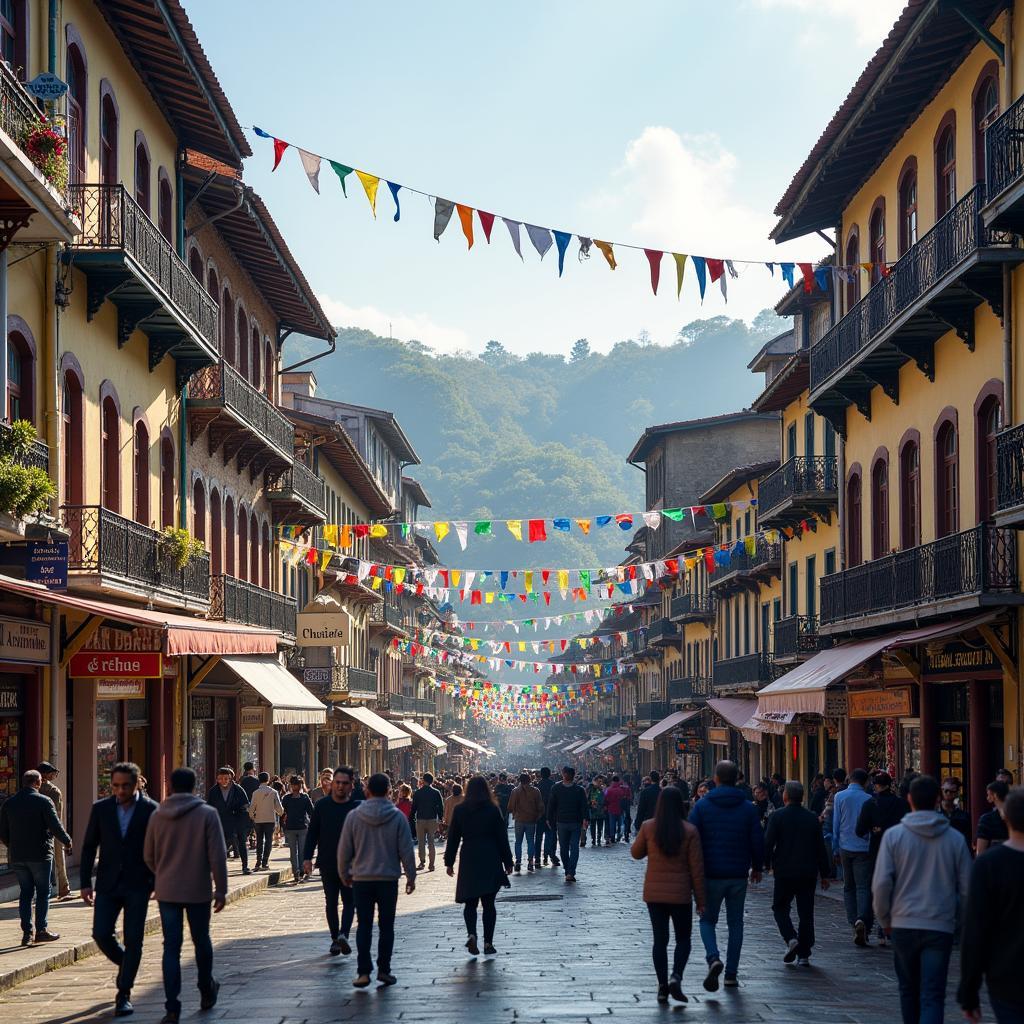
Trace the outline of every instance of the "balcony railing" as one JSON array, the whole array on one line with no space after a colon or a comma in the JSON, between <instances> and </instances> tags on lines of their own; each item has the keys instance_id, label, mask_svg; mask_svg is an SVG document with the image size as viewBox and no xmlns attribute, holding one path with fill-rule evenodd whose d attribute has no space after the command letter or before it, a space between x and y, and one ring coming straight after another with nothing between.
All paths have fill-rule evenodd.
<instances>
[{"instance_id":1,"label":"balcony railing","mask_svg":"<svg viewBox=\"0 0 1024 1024\"><path fill-rule=\"evenodd\" d=\"M686 676L669 680L667 686L667 695L670 703L696 699L705 698L711 695L711 679L706 676Z\"/></svg>"},{"instance_id":2,"label":"balcony railing","mask_svg":"<svg viewBox=\"0 0 1024 1024\"><path fill-rule=\"evenodd\" d=\"M69 534L69 570L119 578L134 586L148 591L180 596L205 605L210 599L210 560L208 552L190 559L184 569L179 569L172 552L166 548L156 531L102 507L64 505L62 511L64 524Z\"/></svg>"},{"instance_id":3,"label":"balcony railing","mask_svg":"<svg viewBox=\"0 0 1024 1024\"><path fill-rule=\"evenodd\" d=\"M837 498L837 460L835 456L798 456L792 458L760 481L758 488L758 515L761 522L786 503L818 503Z\"/></svg>"},{"instance_id":4,"label":"balcony railing","mask_svg":"<svg viewBox=\"0 0 1024 1024\"><path fill-rule=\"evenodd\" d=\"M27 468L38 468L49 473L49 450L47 445L40 441L34 440L24 455L17 458L17 462ZM5 421L0 421L0 430L5 436L11 433L11 425ZM0 60L0 67L6 66Z\"/></svg>"},{"instance_id":5,"label":"balcony railing","mask_svg":"<svg viewBox=\"0 0 1024 1024\"><path fill-rule=\"evenodd\" d=\"M987 190L990 200L994 201L1008 188L1024 177L1024 96L1020 96L986 129L985 136Z\"/></svg>"},{"instance_id":6,"label":"balcony railing","mask_svg":"<svg viewBox=\"0 0 1024 1024\"><path fill-rule=\"evenodd\" d=\"M820 621L825 625L897 609L914 609L920 615L922 607L951 599L992 594L1009 594L1019 591L1016 532L983 524L973 528L821 578Z\"/></svg>"},{"instance_id":7,"label":"balcony railing","mask_svg":"<svg viewBox=\"0 0 1024 1024\"><path fill-rule=\"evenodd\" d=\"M656 701L652 702L641 702L636 704L636 719L638 726L647 723L655 723L665 718L671 713L672 709L670 705L667 701Z\"/></svg>"},{"instance_id":8,"label":"balcony railing","mask_svg":"<svg viewBox=\"0 0 1024 1024\"><path fill-rule=\"evenodd\" d=\"M42 113L6 61L0 61L0 129L23 150L30 134L34 128L40 124Z\"/></svg>"},{"instance_id":9,"label":"balcony railing","mask_svg":"<svg viewBox=\"0 0 1024 1024\"><path fill-rule=\"evenodd\" d=\"M1000 512L1013 509L1020 509L1024 512L1024 423L1009 428L998 434L996 439L997 451L998 485L997 505Z\"/></svg>"},{"instance_id":10,"label":"balcony railing","mask_svg":"<svg viewBox=\"0 0 1024 1024\"><path fill-rule=\"evenodd\" d=\"M371 605L369 610L368 621L370 625L384 626L399 630L404 629L401 609L386 602Z\"/></svg>"},{"instance_id":11,"label":"balcony railing","mask_svg":"<svg viewBox=\"0 0 1024 1024\"><path fill-rule=\"evenodd\" d=\"M713 618L715 613L715 597L709 592L701 594L689 593L680 595L672 599L670 609L670 617L676 621L682 621Z\"/></svg>"},{"instance_id":12,"label":"balcony railing","mask_svg":"<svg viewBox=\"0 0 1024 1024\"><path fill-rule=\"evenodd\" d=\"M332 693L345 693L353 696L368 697L376 697L377 691L377 676L376 672L347 665L336 665L333 670Z\"/></svg>"},{"instance_id":13,"label":"balcony railing","mask_svg":"<svg viewBox=\"0 0 1024 1024\"><path fill-rule=\"evenodd\" d=\"M978 185L970 191L891 267L886 275L874 284L862 299L810 349L810 388L813 393L842 368L853 361L860 352L920 300L947 275L980 248L1004 244L1007 236L985 230L979 213L984 203L984 186Z\"/></svg>"},{"instance_id":14,"label":"balcony railing","mask_svg":"<svg viewBox=\"0 0 1024 1024\"><path fill-rule=\"evenodd\" d=\"M717 565L714 573L709 578L709 585L713 587L741 573L747 573L780 562L781 556L781 545L777 543L770 543L762 537L757 539L753 553L748 553L745 546L734 546L729 553L729 561L725 564Z\"/></svg>"},{"instance_id":15,"label":"balcony railing","mask_svg":"<svg viewBox=\"0 0 1024 1024\"><path fill-rule=\"evenodd\" d=\"M819 637L817 616L796 615L777 621L773 630L774 655L776 659L789 658L816 653L822 648L824 638Z\"/></svg>"},{"instance_id":16,"label":"balcony railing","mask_svg":"<svg viewBox=\"0 0 1024 1024\"><path fill-rule=\"evenodd\" d=\"M324 481L301 462L296 461L266 488L271 498L292 496L326 516Z\"/></svg>"},{"instance_id":17,"label":"balcony railing","mask_svg":"<svg viewBox=\"0 0 1024 1024\"><path fill-rule=\"evenodd\" d=\"M433 699L415 697L402 694L391 693L387 695L387 702L391 711L400 713L413 714L423 716L436 714L436 703Z\"/></svg>"},{"instance_id":18,"label":"balcony railing","mask_svg":"<svg viewBox=\"0 0 1024 1024\"><path fill-rule=\"evenodd\" d=\"M742 686L749 686L755 689L771 681L773 677L771 657L762 652L718 661L713 665L713 686L715 690L723 687Z\"/></svg>"},{"instance_id":19,"label":"balcony railing","mask_svg":"<svg viewBox=\"0 0 1024 1024\"><path fill-rule=\"evenodd\" d=\"M212 618L276 630L284 636L294 638L296 634L296 600L225 574L212 577L210 581L210 613Z\"/></svg>"},{"instance_id":20,"label":"balcony railing","mask_svg":"<svg viewBox=\"0 0 1024 1024\"><path fill-rule=\"evenodd\" d=\"M601 720L601 728L604 730L618 730L625 726L629 719L627 715L614 715L604 716Z\"/></svg>"},{"instance_id":21,"label":"balcony railing","mask_svg":"<svg viewBox=\"0 0 1024 1024\"><path fill-rule=\"evenodd\" d=\"M662 617L653 621L647 629L647 644L661 644L679 639L679 629L670 619Z\"/></svg>"}]
</instances>

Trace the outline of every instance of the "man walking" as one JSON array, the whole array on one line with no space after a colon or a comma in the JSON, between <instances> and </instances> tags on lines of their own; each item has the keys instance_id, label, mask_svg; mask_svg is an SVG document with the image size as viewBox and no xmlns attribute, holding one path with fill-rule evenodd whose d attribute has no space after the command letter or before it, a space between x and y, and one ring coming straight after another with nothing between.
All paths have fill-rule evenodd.
<instances>
[{"instance_id":1,"label":"man walking","mask_svg":"<svg viewBox=\"0 0 1024 1024\"><path fill-rule=\"evenodd\" d=\"M524 772L519 775L519 785L514 789L509 801L508 809L513 818L515 833L515 856L514 869L517 874L521 872L521 856L523 839L526 839L528 862L527 871L532 872L539 859L535 844L538 823L544 816L545 811L543 799L539 790L532 785L529 774Z\"/></svg>"},{"instance_id":2,"label":"man walking","mask_svg":"<svg viewBox=\"0 0 1024 1024\"><path fill-rule=\"evenodd\" d=\"M574 783L575 769L568 765L562 768L562 781L553 786L547 809L548 825L556 831L567 883L575 883L581 833L588 825L588 804L585 790Z\"/></svg>"},{"instance_id":3,"label":"man walking","mask_svg":"<svg viewBox=\"0 0 1024 1024\"><path fill-rule=\"evenodd\" d=\"M254 794L259 787L263 784L262 777L265 774L269 783L269 774L265 773L256 773L254 762L248 761L243 766L243 774L238 781L251 802Z\"/></svg>"},{"instance_id":4,"label":"man walking","mask_svg":"<svg viewBox=\"0 0 1024 1024\"><path fill-rule=\"evenodd\" d=\"M760 883L764 859L764 834L754 807L737 787L738 771L735 762L721 760L715 768L715 788L695 804L689 819L697 828L701 836L705 868L705 911L699 925L709 970L703 983L705 990L716 992L723 969L716 934L721 905L725 901L728 932L725 968L725 987L738 987L738 969L743 937L743 917L748 875L754 883Z\"/></svg>"},{"instance_id":5,"label":"man walking","mask_svg":"<svg viewBox=\"0 0 1024 1024\"><path fill-rule=\"evenodd\" d=\"M851 772L848 787L836 793L833 804L832 831L836 865L841 863L843 874L843 892L847 919L854 931L855 945L866 948L873 921L871 885L872 863L869 838L860 836L856 827L862 807L871 799L865 788L868 777L866 770L858 768Z\"/></svg>"},{"instance_id":6,"label":"man walking","mask_svg":"<svg viewBox=\"0 0 1024 1024\"><path fill-rule=\"evenodd\" d=\"M217 813L221 823L226 844L233 847L241 862L243 875L251 874L248 865L247 838L250 825L249 810L249 800L243 788L234 781L234 770L226 766L217 770L217 783L209 790L206 799Z\"/></svg>"},{"instance_id":7,"label":"man walking","mask_svg":"<svg viewBox=\"0 0 1024 1024\"><path fill-rule=\"evenodd\" d=\"M545 867L550 860L551 865L556 868L560 866L560 862L556 854L556 834L554 828L548 823L547 809L553 789L556 783L551 779L551 771L549 767L545 766L540 769L540 779L536 785L544 802L545 812L538 824L535 842L535 851L538 861L542 856Z\"/></svg>"},{"instance_id":8,"label":"man walking","mask_svg":"<svg viewBox=\"0 0 1024 1024\"><path fill-rule=\"evenodd\" d=\"M904 798L892 792L892 780L888 773L878 771L873 777L875 792L861 807L856 824L856 834L862 838L867 838L869 842L869 860L872 875L883 834L901 820L911 809ZM879 945L883 946L887 945L888 939L883 929L879 926Z\"/></svg>"},{"instance_id":9,"label":"man walking","mask_svg":"<svg viewBox=\"0 0 1024 1024\"><path fill-rule=\"evenodd\" d=\"M807 967L815 940L814 923L815 886L819 879L823 890L828 889L831 867L819 822L813 812L803 807L804 789L800 782L788 781L783 786L783 808L769 816L765 836L765 862L773 869L774 885L772 910L781 935L788 947L782 961L788 964L795 962ZM789 910L795 898L800 929L794 929Z\"/></svg>"},{"instance_id":10,"label":"man walking","mask_svg":"<svg viewBox=\"0 0 1024 1024\"><path fill-rule=\"evenodd\" d=\"M332 790L334 773L329 769L322 769L319 775L318 786L310 791L309 795L311 800L314 804L326 797L331 795Z\"/></svg>"},{"instance_id":11,"label":"man walking","mask_svg":"<svg viewBox=\"0 0 1024 1024\"><path fill-rule=\"evenodd\" d=\"M254 824L256 836L256 862L255 871L267 870L277 818L284 815L284 808L277 790L269 785L270 778L268 772L260 772L257 778L258 787L250 793L249 813ZM243 776L240 785L245 783L247 777Z\"/></svg>"},{"instance_id":12,"label":"man walking","mask_svg":"<svg viewBox=\"0 0 1024 1024\"><path fill-rule=\"evenodd\" d=\"M166 1012L160 1024L178 1024L180 1017L181 964L184 924L186 916L195 951L202 1010L211 1009L216 1003L220 985L213 975L213 949L210 937L211 901L214 914L225 907L227 887L227 864L224 834L216 810L195 793L196 775L193 769L182 766L171 773L171 793L151 816L144 843L144 862L154 876L154 889L159 908L164 939L162 965Z\"/></svg>"},{"instance_id":13,"label":"man walking","mask_svg":"<svg viewBox=\"0 0 1024 1024\"><path fill-rule=\"evenodd\" d=\"M291 775L289 781L290 792L281 799L283 813L282 827L289 853L293 876L293 885L297 885L304 876L304 850L308 828L315 808L308 794L303 792L303 778L298 775Z\"/></svg>"},{"instance_id":14,"label":"man walking","mask_svg":"<svg viewBox=\"0 0 1024 1024\"><path fill-rule=\"evenodd\" d=\"M44 761L36 767L42 778L40 793L48 798L53 802L58 820L63 823L63 793L56 783L59 771L52 763ZM64 846L59 843L54 846L54 885L51 885L51 897L55 889L58 900L67 899L70 895L70 886L67 872Z\"/></svg>"},{"instance_id":15,"label":"man walking","mask_svg":"<svg viewBox=\"0 0 1024 1024\"><path fill-rule=\"evenodd\" d=\"M429 850L429 871L435 871L435 837L440 820L444 814L444 800L439 790L433 786L434 776L426 771L421 778L419 787L412 797L413 811L418 850L418 869L423 870L425 866L425 845Z\"/></svg>"},{"instance_id":16,"label":"man walking","mask_svg":"<svg viewBox=\"0 0 1024 1024\"><path fill-rule=\"evenodd\" d=\"M50 932L47 927L54 853L54 837L65 847L68 854L72 852L72 840L59 821L52 801L41 794L42 776L36 769L23 773L21 790L0 805L0 842L7 847L10 866L18 881L20 890L19 913L22 929L21 946L31 945L32 941L47 942L59 939L59 934ZM34 934L32 926L32 895L36 898Z\"/></svg>"},{"instance_id":17,"label":"man walking","mask_svg":"<svg viewBox=\"0 0 1024 1024\"><path fill-rule=\"evenodd\" d=\"M653 817L660 790L660 775L656 770L652 770L648 776L650 781L644 785L639 792L634 820L635 830L638 835L643 822Z\"/></svg>"},{"instance_id":18,"label":"man walking","mask_svg":"<svg viewBox=\"0 0 1024 1024\"><path fill-rule=\"evenodd\" d=\"M514 788L508 781L507 775L504 771L498 774L498 781L494 787L494 791L506 828L508 827L508 805Z\"/></svg>"},{"instance_id":19,"label":"man walking","mask_svg":"<svg viewBox=\"0 0 1024 1024\"><path fill-rule=\"evenodd\" d=\"M405 868L407 896L415 890L416 866L414 849L407 818L388 798L391 782L386 774L376 773L367 780L368 798L346 817L338 848L338 873L343 885L351 885L358 919L357 932L358 975L353 982L355 988L369 987L373 964L371 951L374 911L378 914L379 936L377 954L377 980L384 986L394 985L397 979L391 972L399 877Z\"/></svg>"},{"instance_id":20,"label":"man walking","mask_svg":"<svg viewBox=\"0 0 1024 1024\"><path fill-rule=\"evenodd\" d=\"M157 809L157 803L140 792L139 783L141 773L138 765L130 762L114 764L111 773L112 795L93 803L82 846L80 873L80 892L85 903L94 907L92 936L101 952L117 966L115 1016L127 1016L133 1012L130 996L141 961L147 911L155 879L143 859L144 843L150 817ZM123 946L116 935L117 918L123 912ZM98 851L99 857L95 886L92 877Z\"/></svg>"},{"instance_id":21,"label":"man walking","mask_svg":"<svg viewBox=\"0 0 1024 1024\"><path fill-rule=\"evenodd\" d=\"M331 795L316 802L307 832L303 854L303 868L306 875L312 874L314 851L325 897L326 916L331 938L330 954L334 956L351 953L349 937L354 914L354 901L351 887L342 883L338 871L338 848L344 823L350 812L362 802L354 797L354 770L348 766L336 768L332 778ZM339 897L342 903L340 923L338 909Z\"/></svg>"},{"instance_id":22,"label":"man walking","mask_svg":"<svg viewBox=\"0 0 1024 1024\"><path fill-rule=\"evenodd\" d=\"M882 836L873 878L875 914L892 940L903 1023L942 1022L948 964L958 921L961 917L969 883L971 856L964 839L936 809L940 794L938 782L930 776L920 775L911 783L909 793L911 812ZM1015 991L1019 991L1019 966Z\"/></svg>"},{"instance_id":23,"label":"man walking","mask_svg":"<svg viewBox=\"0 0 1024 1024\"><path fill-rule=\"evenodd\" d=\"M611 845L619 841L623 833L623 804L628 796L628 788L624 786L618 774L613 774L611 784L604 792L604 798L606 818L606 845Z\"/></svg>"}]
</instances>

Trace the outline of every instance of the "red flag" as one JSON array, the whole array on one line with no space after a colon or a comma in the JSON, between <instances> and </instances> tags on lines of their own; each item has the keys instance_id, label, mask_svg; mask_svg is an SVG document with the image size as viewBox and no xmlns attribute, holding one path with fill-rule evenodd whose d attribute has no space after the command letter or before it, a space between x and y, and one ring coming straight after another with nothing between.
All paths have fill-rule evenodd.
<instances>
[{"instance_id":1,"label":"red flag","mask_svg":"<svg viewBox=\"0 0 1024 1024\"><path fill-rule=\"evenodd\" d=\"M444 589L449 587L449 575L447 569L443 569L439 571L442 579Z\"/></svg>"},{"instance_id":2,"label":"red flag","mask_svg":"<svg viewBox=\"0 0 1024 1024\"><path fill-rule=\"evenodd\" d=\"M711 283L715 283L720 278L724 272L724 260L707 257L706 264L708 270Z\"/></svg>"},{"instance_id":3,"label":"red flag","mask_svg":"<svg viewBox=\"0 0 1024 1024\"><path fill-rule=\"evenodd\" d=\"M369 524L356 524L354 528L355 536L359 539L365 538L369 535L370 529Z\"/></svg>"},{"instance_id":4,"label":"red flag","mask_svg":"<svg viewBox=\"0 0 1024 1024\"><path fill-rule=\"evenodd\" d=\"M283 155L289 144L282 140L275 138L273 139L274 153L274 162L272 170L276 170L281 161Z\"/></svg>"},{"instance_id":5,"label":"red flag","mask_svg":"<svg viewBox=\"0 0 1024 1024\"><path fill-rule=\"evenodd\" d=\"M550 606L551 598L551 593L545 590L544 595L545 604Z\"/></svg>"},{"instance_id":6,"label":"red flag","mask_svg":"<svg viewBox=\"0 0 1024 1024\"><path fill-rule=\"evenodd\" d=\"M480 220L487 243L490 244L491 232L496 215L478 209L477 213Z\"/></svg>"},{"instance_id":7,"label":"red flag","mask_svg":"<svg viewBox=\"0 0 1024 1024\"><path fill-rule=\"evenodd\" d=\"M713 573L715 569L715 565L714 552L712 548L704 548L704 559L706 568L708 572Z\"/></svg>"},{"instance_id":8,"label":"red flag","mask_svg":"<svg viewBox=\"0 0 1024 1024\"><path fill-rule=\"evenodd\" d=\"M632 527L633 523L633 518L632 514L626 513L616 514L614 518L617 524L623 529L628 529Z\"/></svg>"},{"instance_id":9,"label":"red flag","mask_svg":"<svg viewBox=\"0 0 1024 1024\"><path fill-rule=\"evenodd\" d=\"M803 277L804 289L805 293L809 293L813 290L815 283L812 265L809 263L797 263Z\"/></svg>"},{"instance_id":10,"label":"red flag","mask_svg":"<svg viewBox=\"0 0 1024 1024\"><path fill-rule=\"evenodd\" d=\"M528 542L547 541L545 520L541 519L537 520L528 520Z\"/></svg>"},{"instance_id":11,"label":"red flag","mask_svg":"<svg viewBox=\"0 0 1024 1024\"><path fill-rule=\"evenodd\" d=\"M650 275L653 292L657 294L660 276L660 265L664 252L659 250L645 249L644 251L650 265Z\"/></svg>"},{"instance_id":12,"label":"red flag","mask_svg":"<svg viewBox=\"0 0 1024 1024\"><path fill-rule=\"evenodd\" d=\"M678 559L667 559L666 562L666 568L670 574L677 574L679 570L678 567Z\"/></svg>"},{"instance_id":13,"label":"red flag","mask_svg":"<svg viewBox=\"0 0 1024 1024\"><path fill-rule=\"evenodd\" d=\"M544 569L541 573L542 578L542 582L545 586L548 583L550 575L550 570Z\"/></svg>"}]
</instances>

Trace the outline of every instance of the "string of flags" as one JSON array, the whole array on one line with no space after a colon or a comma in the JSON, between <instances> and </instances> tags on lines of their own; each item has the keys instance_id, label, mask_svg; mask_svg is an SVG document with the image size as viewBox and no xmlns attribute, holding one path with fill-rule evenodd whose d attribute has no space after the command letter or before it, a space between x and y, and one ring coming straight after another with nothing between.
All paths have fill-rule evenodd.
<instances>
[{"instance_id":1,"label":"string of flags","mask_svg":"<svg viewBox=\"0 0 1024 1024\"><path fill-rule=\"evenodd\" d=\"M611 674L622 670L624 663L621 659L575 664L569 664L491 657L484 655L429 646L412 640L403 640L397 637L391 640L393 649L409 656L435 659L441 664L459 664L470 667L475 663L486 664L491 671L506 669L523 672L531 671L535 674L545 671L555 675L567 672L575 674L590 674L597 678L604 674Z\"/></svg>"},{"instance_id":2,"label":"string of flags","mask_svg":"<svg viewBox=\"0 0 1024 1024\"><path fill-rule=\"evenodd\" d=\"M580 611L549 616L503 619L479 620L454 620L461 630L469 630L482 629L486 631L510 627L518 633L520 628L539 630L542 624L546 631L553 625L560 625L572 622L591 622L603 615L605 621L612 617L630 614L634 609L634 605L627 603L617 603L598 608L592 608Z\"/></svg>"},{"instance_id":3,"label":"string of flags","mask_svg":"<svg viewBox=\"0 0 1024 1024\"><path fill-rule=\"evenodd\" d=\"M728 302L728 282L739 277L738 265L762 265L774 278L776 267L789 289L796 287L797 272L805 292L826 292L842 283L856 281L858 273L888 275L889 264L868 262L843 266L815 265L815 261L770 261L704 256L621 242L602 240L588 234L546 227L488 211L398 182L308 150L253 126L253 131L259 138L271 141L273 148L273 171L279 169L287 149L294 149L310 185L319 196L321 189L320 175L325 161L338 180L346 199L348 180L352 174L359 182L376 220L379 185L384 182L394 204L393 221L401 220L401 192L424 196L433 207L433 238L438 242L456 214L468 249L472 249L476 241L477 226L490 246L495 222L501 219L516 255L523 259L522 230L541 259L554 247L557 254L558 276L564 275L566 253L575 236L578 247L576 255L580 264L590 259L593 249L597 249L613 272L618 266L616 251L625 249L643 253L647 261L652 291L657 296L664 257L669 256L675 271L677 299L681 296L686 268L689 263L703 303L708 286L718 284L724 299Z\"/></svg>"},{"instance_id":4,"label":"string of flags","mask_svg":"<svg viewBox=\"0 0 1024 1024\"><path fill-rule=\"evenodd\" d=\"M631 635L647 632L646 625L627 630L615 630L570 638L545 640L491 640L475 637L458 636L442 630L430 629L426 627L414 627L414 632L421 642L451 649L456 648L476 652L482 649L489 649L492 655L511 654L514 646L518 653L528 653L531 649L536 656L545 651L550 654L564 653L571 647L576 647L583 651L600 646L608 647L616 639L625 644Z\"/></svg>"}]
</instances>

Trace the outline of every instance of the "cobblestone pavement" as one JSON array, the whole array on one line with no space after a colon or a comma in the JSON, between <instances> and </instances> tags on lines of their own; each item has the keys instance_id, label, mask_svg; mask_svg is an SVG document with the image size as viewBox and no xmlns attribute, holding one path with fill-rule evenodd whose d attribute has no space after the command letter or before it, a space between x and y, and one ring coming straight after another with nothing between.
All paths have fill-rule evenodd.
<instances>
[{"instance_id":1,"label":"cobblestone pavement","mask_svg":"<svg viewBox=\"0 0 1024 1024\"><path fill-rule=\"evenodd\" d=\"M683 981L690 1003L665 1008L656 1004L647 913L639 897L643 869L623 846L582 850L577 885L570 887L550 868L516 878L499 905L496 957L473 959L465 952L461 908L451 902L454 883L442 870L423 874L413 897L400 896L394 969L399 983L392 989L353 990L355 957L329 957L319 882L279 887L230 907L213 919L217 977L223 982L217 1007L207 1013L199 1012L194 969L186 957L182 1020L239 1024L325 1024L332 1021L498 1024L517 1021L550 1021L561 1024L617 1018L628 1021L679 1019L722 1022L886 1022L900 1019L891 955L887 950L854 948L839 901L819 898L817 912L818 945L812 968L787 967L781 963L783 948L770 913L771 881L752 888L747 902L746 933L738 990L702 991L703 959L695 922L693 953ZM22 984L0 998L0 1020L28 1024L69 1024L110 1018L114 969L103 957L95 956ZM162 1016L159 935L148 936L135 999L135 1021L151 1024ZM949 1021L961 1017L951 998L946 1008ZM951 995L959 972L955 962L950 972Z\"/></svg>"}]
</instances>

